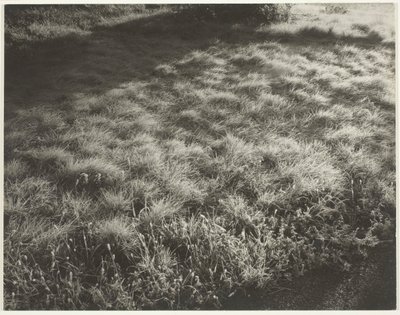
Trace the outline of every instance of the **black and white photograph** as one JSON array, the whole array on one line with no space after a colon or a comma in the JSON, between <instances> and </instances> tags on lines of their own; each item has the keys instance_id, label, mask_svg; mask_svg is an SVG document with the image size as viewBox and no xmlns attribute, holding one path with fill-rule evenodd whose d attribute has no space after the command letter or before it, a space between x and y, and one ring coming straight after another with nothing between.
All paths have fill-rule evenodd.
<instances>
[{"instance_id":1,"label":"black and white photograph","mask_svg":"<svg viewBox=\"0 0 400 315\"><path fill-rule=\"evenodd\" d=\"M124 310L217 311L254 310L262 311L331 310L396 310L396 50L397 2L355 2L194 3L118 3L7 1L2 2L4 66L3 70L3 141L2 244L3 310L120 311Z\"/></svg>"}]
</instances>

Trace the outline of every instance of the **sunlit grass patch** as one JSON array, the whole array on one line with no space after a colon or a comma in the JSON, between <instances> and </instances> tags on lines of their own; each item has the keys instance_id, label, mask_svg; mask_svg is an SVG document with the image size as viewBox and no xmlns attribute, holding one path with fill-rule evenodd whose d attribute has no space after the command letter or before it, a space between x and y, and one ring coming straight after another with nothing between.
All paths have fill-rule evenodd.
<instances>
[{"instance_id":1,"label":"sunlit grass patch","mask_svg":"<svg viewBox=\"0 0 400 315\"><path fill-rule=\"evenodd\" d=\"M166 193L187 206L198 206L202 204L205 196L205 192L198 178L199 174L198 170L193 170L188 163L171 162L166 163L157 175L159 182Z\"/></svg>"},{"instance_id":2,"label":"sunlit grass patch","mask_svg":"<svg viewBox=\"0 0 400 315\"><path fill-rule=\"evenodd\" d=\"M114 247L116 246L121 247L128 250L133 248L138 242L137 236L137 232L134 225L120 217L114 217L116 218L100 221L95 225L94 230L96 241L104 246L106 245Z\"/></svg>"},{"instance_id":3,"label":"sunlit grass patch","mask_svg":"<svg viewBox=\"0 0 400 315\"><path fill-rule=\"evenodd\" d=\"M212 174L215 174L215 169L213 169L213 159L211 155L211 149L205 148L203 146L196 144L185 145L183 141L174 140L170 140L165 143L166 149L166 153L165 153L169 160L178 162L179 163L189 164L197 173L196 177L201 175L206 176L212 176Z\"/></svg>"},{"instance_id":4,"label":"sunlit grass patch","mask_svg":"<svg viewBox=\"0 0 400 315\"><path fill-rule=\"evenodd\" d=\"M36 125L37 131L40 134L57 130L62 128L66 125L63 119L60 114L47 111L43 112L39 111L37 113L33 113L28 117L31 119L36 121Z\"/></svg>"},{"instance_id":5,"label":"sunlit grass patch","mask_svg":"<svg viewBox=\"0 0 400 315\"><path fill-rule=\"evenodd\" d=\"M71 129L66 132L62 134L58 137L57 141L59 145L66 148L71 151L76 152L89 157L95 155L100 155L104 153L108 150L113 148L117 145L118 141L113 134L108 128L101 127L97 127L93 126L93 127L86 131L82 128ZM89 118L88 124L94 123L96 120Z\"/></svg>"},{"instance_id":6,"label":"sunlit grass patch","mask_svg":"<svg viewBox=\"0 0 400 315\"><path fill-rule=\"evenodd\" d=\"M186 129L189 129L195 131L199 129L206 129L208 126L208 121L205 119L201 117L201 113L193 109L188 109L190 110L185 110L180 113L177 122L178 125Z\"/></svg>"},{"instance_id":7,"label":"sunlit grass patch","mask_svg":"<svg viewBox=\"0 0 400 315\"><path fill-rule=\"evenodd\" d=\"M120 167L98 158L77 160L67 163L65 167L61 168L58 174L61 184L70 189L86 190L96 192L102 187L108 187L122 182L125 177L125 173Z\"/></svg>"},{"instance_id":8,"label":"sunlit grass patch","mask_svg":"<svg viewBox=\"0 0 400 315\"><path fill-rule=\"evenodd\" d=\"M335 92L344 95L348 95L348 97L352 98L367 94L369 96L373 99L377 99L382 92L382 90L386 88L386 86L390 86L390 79L380 76L358 76L339 82L332 82L332 87Z\"/></svg>"},{"instance_id":9,"label":"sunlit grass patch","mask_svg":"<svg viewBox=\"0 0 400 315\"><path fill-rule=\"evenodd\" d=\"M310 148L311 149L306 149L307 155L301 157L301 159L289 164L279 164L281 174L285 177L293 178L295 187L295 189L299 191L310 192L327 189L336 193L340 193L343 186L343 179L341 171L332 165L332 162L330 162L326 151L321 151Z\"/></svg>"},{"instance_id":10,"label":"sunlit grass patch","mask_svg":"<svg viewBox=\"0 0 400 315\"><path fill-rule=\"evenodd\" d=\"M210 107L223 108L229 108L233 109L236 107L240 106L239 101L239 97L235 94L233 92L227 91L212 91L211 90L210 95L208 95L206 99L209 104Z\"/></svg>"},{"instance_id":11,"label":"sunlit grass patch","mask_svg":"<svg viewBox=\"0 0 400 315\"><path fill-rule=\"evenodd\" d=\"M352 110L342 105L338 104L326 109L321 109L314 113L310 115L306 121L306 125L311 135L313 133L321 139L325 137L327 128L336 130L341 127L353 121L355 114Z\"/></svg>"},{"instance_id":12,"label":"sunlit grass patch","mask_svg":"<svg viewBox=\"0 0 400 315\"><path fill-rule=\"evenodd\" d=\"M183 70L183 66L186 72L186 69L189 64L191 67L196 66L206 67L215 66L222 66L227 62L223 59L203 51L194 51L186 56L180 61L175 65Z\"/></svg>"},{"instance_id":13,"label":"sunlit grass patch","mask_svg":"<svg viewBox=\"0 0 400 315\"><path fill-rule=\"evenodd\" d=\"M62 210L62 215L65 220L73 220L79 219L84 220L96 216L97 205L92 201L89 197L80 195L75 195L72 193L68 192L63 194L61 199L60 206Z\"/></svg>"},{"instance_id":14,"label":"sunlit grass patch","mask_svg":"<svg viewBox=\"0 0 400 315\"><path fill-rule=\"evenodd\" d=\"M241 234L244 238L246 234L258 237L258 232L255 226L262 221L262 216L261 212L257 212L249 206L243 198L235 196L229 196L228 198L220 201L220 203L227 217L225 223L228 228L233 229L235 234L237 235Z\"/></svg>"},{"instance_id":15,"label":"sunlit grass patch","mask_svg":"<svg viewBox=\"0 0 400 315\"><path fill-rule=\"evenodd\" d=\"M361 129L350 125L348 125L341 128L332 130L327 132L325 136L327 140L338 142L347 143L354 145L358 144L359 145L368 140L372 135L371 130L365 129Z\"/></svg>"},{"instance_id":16,"label":"sunlit grass patch","mask_svg":"<svg viewBox=\"0 0 400 315\"><path fill-rule=\"evenodd\" d=\"M273 171L273 176L265 177L259 176L257 177L260 182L260 188L264 186L267 191L272 189L276 191L291 191L296 194L313 194L319 191L328 190L335 194L340 194L343 190L344 179L341 171L335 167L336 161L330 157L327 148L320 142L316 142L308 144L300 144L289 139L279 138L264 148L264 157L262 161L262 166L268 171Z\"/></svg>"},{"instance_id":17,"label":"sunlit grass patch","mask_svg":"<svg viewBox=\"0 0 400 315\"><path fill-rule=\"evenodd\" d=\"M241 139L231 134L229 134L214 144L213 148L214 154L217 156L222 156L224 162L231 166L237 165L238 166L249 166L253 163L257 163L259 161L259 157L261 153L259 149L252 143L248 143Z\"/></svg>"},{"instance_id":18,"label":"sunlit grass patch","mask_svg":"<svg viewBox=\"0 0 400 315\"><path fill-rule=\"evenodd\" d=\"M33 150L22 152L21 154L25 161L29 163L32 170L36 170L38 172L45 172L53 174L59 171L69 163L71 163L73 159L73 155L69 152L61 148L53 147L55 148L44 148L40 150Z\"/></svg>"},{"instance_id":19,"label":"sunlit grass patch","mask_svg":"<svg viewBox=\"0 0 400 315\"><path fill-rule=\"evenodd\" d=\"M149 179L150 180L142 179L134 179L127 183L124 188L128 192L130 197L132 200L132 210L135 216L143 209L148 207L147 206L158 199L162 196L161 192L161 188L155 183Z\"/></svg>"},{"instance_id":20,"label":"sunlit grass patch","mask_svg":"<svg viewBox=\"0 0 400 315\"><path fill-rule=\"evenodd\" d=\"M146 226L151 224L154 225L159 225L164 221L172 218L173 216L178 214L182 210L182 206L180 202L175 201L169 198L166 198L154 201L150 204L148 208L143 209L140 214L140 222Z\"/></svg>"},{"instance_id":21,"label":"sunlit grass patch","mask_svg":"<svg viewBox=\"0 0 400 315\"><path fill-rule=\"evenodd\" d=\"M5 164L4 169L4 176L5 180L13 180L25 177L27 176L29 169L28 164L18 159L13 159Z\"/></svg>"},{"instance_id":22,"label":"sunlit grass patch","mask_svg":"<svg viewBox=\"0 0 400 315\"><path fill-rule=\"evenodd\" d=\"M270 26L264 26L260 28L260 31L269 33L279 35L288 39L294 39L298 36L313 39L327 40L338 38L365 38L373 43L386 42L393 43L394 35L394 29L393 25L394 17L392 8L389 4L388 6L379 8L379 14L374 14L372 10L366 7L350 8L348 14L327 14L316 6L316 10L320 11L314 21L310 20L306 20L291 24L287 23L274 24ZM313 6L311 3L302 7L301 5L296 8L300 14L301 10L309 11Z\"/></svg>"},{"instance_id":23,"label":"sunlit grass patch","mask_svg":"<svg viewBox=\"0 0 400 315\"><path fill-rule=\"evenodd\" d=\"M283 112L282 112L277 108L270 106L266 103L262 101L258 101L260 102L249 102L244 106L243 107L242 112L252 118L253 120L258 121L269 121L271 118L279 116L285 113Z\"/></svg>"},{"instance_id":24,"label":"sunlit grass patch","mask_svg":"<svg viewBox=\"0 0 400 315\"><path fill-rule=\"evenodd\" d=\"M132 202L127 195L127 193L122 190L120 191L113 191L103 190L102 193L102 200L101 205L106 215L111 216L117 214L127 214L127 213L131 214L133 209L132 208Z\"/></svg>"},{"instance_id":25,"label":"sunlit grass patch","mask_svg":"<svg viewBox=\"0 0 400 315\"><path fill-rule=\"evenodd\" d=\"M119 154L120 163L123 163L128 170L132 177L140 177L157 173L162 167L163 163L162 150L156 145L152 143L148 143L141 146L137 146L132 150L123 152L122 154Z\"/></svg>"},{"instance_id":26,"label":"sunlit grass patch","mask_svg":"<svg viewBox=\"0 0 400 315\"><path fill-rule=\"evenodd\" d=\"M47 246L56 244L58 242L66 238L68 234L74 228L72 224L59 225L59 226L52 224L49 220L41 219L33 219L29 220L26 220L21 224L19 226L15 226L15 230L12 231L9 237L9 241L12 242L18 240L18 242L23 244L25 252L30 251L36 256L36 258L40 259L41 251L45 250Z\"/></svg>"},{"instance_id":27,"label":"sunlit grass patch","mask_svg":"<svg viewBox=\"0 0 400 315\"><path fill-rule=\"evenodd\" d=\"M7 183L6 188L7 193L5 196L5 211L12 215L13 213L18 216L27 217L32 216L43 217L50 216L58 212L55 192L55 186L48 181L39 177L26 177L21 180L10 183Z\"/></svg>"}]
</instances>

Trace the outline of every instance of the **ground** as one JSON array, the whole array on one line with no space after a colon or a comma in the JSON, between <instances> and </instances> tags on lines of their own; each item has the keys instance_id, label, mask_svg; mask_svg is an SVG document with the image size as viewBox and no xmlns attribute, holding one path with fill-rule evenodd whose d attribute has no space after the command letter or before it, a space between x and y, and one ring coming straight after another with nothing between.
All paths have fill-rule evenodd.
<instances>
[{"instance_id":1,"label":"ground","mask_svg":"<svg viewBox=\"0 0 400 315\"><path fill-rule=\"evenodd\" d=\"M6 52L5 77L5 201L4 256L5 308L10 309L217 309L246 308L256 297L258 309L394 309L394 270L384 266L387 260L394 266L395 179L395 80L394 9L389 3L345 6L345 12L331 13L322 5L294 5L290 21L268 25L233 24L185 19L167 8L105 19L93 26L72 26L44 19L32 22L24 29L14 25L6 30L6 43L13 43ZM375 303L369 296L379 290ZM353 298L349 293L362 286Z\"/></svg>"}]
</instances>

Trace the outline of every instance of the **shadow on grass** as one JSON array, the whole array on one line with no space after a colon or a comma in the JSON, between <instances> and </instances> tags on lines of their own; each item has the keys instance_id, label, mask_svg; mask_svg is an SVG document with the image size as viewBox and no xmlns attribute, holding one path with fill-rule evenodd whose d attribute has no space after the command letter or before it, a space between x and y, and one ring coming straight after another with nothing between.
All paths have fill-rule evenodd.
<instances>
[{"instance_id":1,"label":"shadow on grass","mask_svg":"<svg viewBox=\"0 0 400 315\"><path fill-rule=\"evenodd\" d=\"M236 27L230 24L218 23L216 21L204 22L189 19L171 12L140 18L112 26L97 27L88 35L71 35L35 43L25 49L8 48L5 52L5 114L7 119L14 110L11 106L24 108L39 105L53 105L75 93L97 93L117 87L126 82L154 78L154 69L159 65L174 60L178 60L193 50L206 50L217 42L235 46L244 46L250 43L258 43L266 41L273 41L298 46L319 45L323 46L334 45L338 42L349 43L367 48L382 44L380 36L354 37L344 37L316 28L303 28L294 33L282 32L257 31L257 26L251 25Z\"/></svg>"},{"instance_id":2,"label":"shadow on grass","mask_svg":"<svg viewBox=\"0 0 400 315\"><path fill-rule=\"evenodd\" d=\"M258 310L262 309L271 310L392 310L396 308L396 259L394 243L377 247L371 251L369 259L365 261L354 262L350 272L345 273L336 271L327 267L314 270L286 284L282 282L282 287L268 294L257 291L252 292L250 297L242 294L225 301L224 309L239 310L237 309Z\"/></svg>"}]
</instances>

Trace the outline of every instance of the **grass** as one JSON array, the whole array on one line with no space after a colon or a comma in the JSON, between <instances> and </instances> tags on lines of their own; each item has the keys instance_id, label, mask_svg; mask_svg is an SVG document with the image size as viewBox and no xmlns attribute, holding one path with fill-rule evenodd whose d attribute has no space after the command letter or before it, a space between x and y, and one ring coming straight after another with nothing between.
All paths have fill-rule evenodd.
<instances>
[{"instance_id":1,"label":"grass","mask_svg":"<svg viewBox=\"0 0 400 315\"><path fill-rule=\"evenodd\" d=\"M10 309L228 309L233 300L248 299L250 295L262 298L289 283L324 267L327 271L354 272L356 261L369 259L371 250L395 238L395 154L394 19L392 5L382 4L349 5L338 9L299 4L294 6L291 20L286 23L259 26L182 20L169 6L154 10L134 6L26 7L20 15L6 11L5 114L5 157L4 306Z\"/></svg>"}]
</instances>

